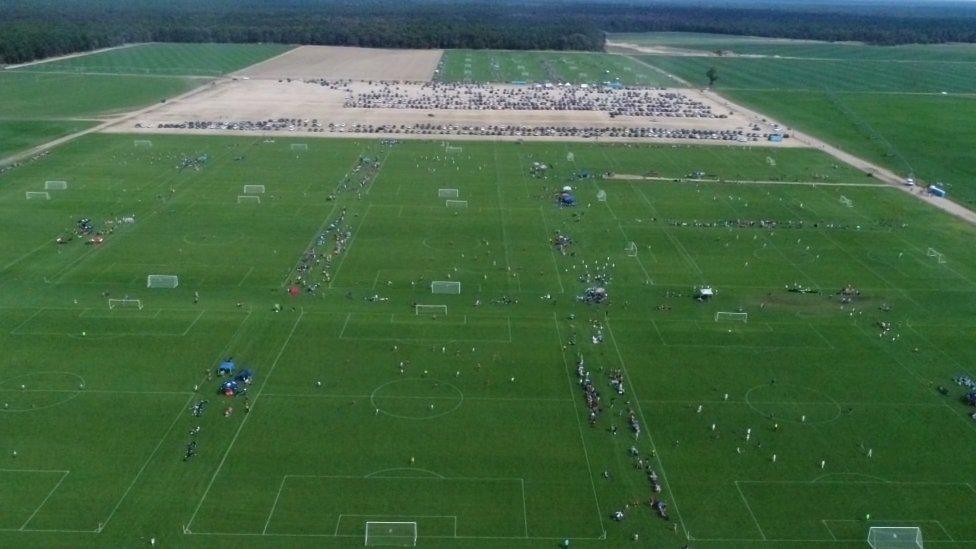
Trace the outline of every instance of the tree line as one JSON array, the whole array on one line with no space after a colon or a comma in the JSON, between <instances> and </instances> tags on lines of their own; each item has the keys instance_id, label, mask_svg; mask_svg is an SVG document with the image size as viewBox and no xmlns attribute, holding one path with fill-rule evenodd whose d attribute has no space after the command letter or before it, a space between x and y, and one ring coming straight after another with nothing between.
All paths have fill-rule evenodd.
<instances>
[{"instance_id":1,"label":"tree line","mask_svg":"<svg viewBox=\"0 0 976 549\"><path fill-rule=\"evenodd\" d=\"M976 9L895 11L846 10L841 7L803 10L795 7L721 7L678 4L649 4L632 0L353 0L5 0L0 3L0 63L13 64L63 54L135 42L205 42L313 44L405 48L468 48L580 50L598 51L604 47L604 32L685 31L829 40L857 40L878 44L956 42L976 42Z\"/></svg>"}]
</instances>

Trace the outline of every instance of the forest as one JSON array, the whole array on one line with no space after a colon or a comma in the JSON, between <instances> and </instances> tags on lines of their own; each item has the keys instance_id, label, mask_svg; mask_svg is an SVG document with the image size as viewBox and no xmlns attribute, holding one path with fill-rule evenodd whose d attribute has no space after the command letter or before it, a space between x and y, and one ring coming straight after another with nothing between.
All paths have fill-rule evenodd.
<instances>
[{"instance_id":1,"label":"forest","mask_svg":"<svg viewBox=\"0 0 976 549\"><path fill-rule=\"evenodd\" d=\"M437 48L583 50L602 50L605 32L684 31L828 40L854 40L877 44L976 42L976 8L960 4L891 9L881 4L852 7L830 3L807 6L796 4L748 6L744 4L715 5L625 0L157 0L5 0L0 3L0 64L14 64L51 56L135 42L209 42L315 44L405 48Z\"/></svg>"}]
</instances>

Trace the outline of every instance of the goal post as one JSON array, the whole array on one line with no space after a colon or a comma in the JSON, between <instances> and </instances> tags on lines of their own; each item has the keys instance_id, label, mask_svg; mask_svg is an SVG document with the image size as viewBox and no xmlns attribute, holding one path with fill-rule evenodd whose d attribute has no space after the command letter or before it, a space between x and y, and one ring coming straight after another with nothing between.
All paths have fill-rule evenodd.
<instances>
[{"instance_id":1,"label":"goal post","mask_svg":"<svg viewBox=\"0 0 976 549\"><path fill-rule=\"evenodd\" d=\"M293 151L307 151L308 149L308 145L304 143L294 143L290 145L290 150Z\"/></svg>"},{"instance_id":2,"label":"goal post","mask_svg":"<svg viewBox=\"0 0 976 549\"><path fill-rule=\"evenodd\" d=\"M715 313L714 319L716 322L727 321L741 322L746 323L748 320L748 313L744 312L732 312L720 311Z\"/></svg>"},{"instance_id":3,"label":"goal post","mask_svg":"<svg viewBox=\"0 0 976 549\"><path fill-rule=\"evenodd\" d=\"M431 290L432 294L444 294L459 295L461 292L461 283L457 281L431 281Z\"/></svg>"},{"instance_id":4,"label":"goal post","mask_svg":"<svg viewBox=\"0 0 976 549\"><path fill-rule=\"evenodd\" d=\"M51 195L47 192L39 191L26 191L25 196L26 200L49 200Z\"/></svg>"},{"instance_id":5,"label":"goal post","mask_svg":"<svg viewBox=\"0 0 976 549\"><path fill-rule=\"evenodd\" d=\"M147 288L164 288L168 289L177 288L179 285L179 277L176 275L163 275L151 274L147 276Z\"/></svg>"},{"instance_id":6,"label":"goal post","mask_svg":"<svg viewBox=\"0 0 976 549\"><path fill-rule=\"evenodd\" d=\"M448 145L444 148L447 153L461 153L464 149L460 146L456 146Z\"/></svg>"},{"instance_id":7,"label":"goal post","mask_svg":"<svg viewBox=\"0 0 976 549\"><path fill-rule=\"evenodd\" d=\"M108 299L108 309L129 308L135 308L139 310L143 310L143 305L140 299L130 299L126 298L120 299L110 299Z\"/></svg>"},{"instance_id":8,"label":"goal post","mask_svg":"<svg viewBox=\"0 0 976 549\"><path fill-rule=\"evenodd\" d=\"M367 521L365 524L365 533L364 546L416 546L417 540L417 522L389 522Z\"/></svg>"},{"instance_id":9,"label":"goal post","mask_svg":"<svg viewBox=\"0 0 976 549\"><path fill-rule=\"evenodd\" d=\"M256 204L260 204L261 200L259 196L253 195L239 195L237 198L237 203L239 204L243 203Z\"/></svg>"},{"instance_id":10,"label":"goal post","mask_svg":"<svg viewBox=\"0 0 976 549\"><path fill-rule=\"evenodd\" d=\"M465 200L451 200L449 199L445 201L445 205L449 208L454 209L466 209L468 206L468 202Z\"/></svg>"},{"instance_id":11,"label":"goal post","mask_svg":"<svg viewBox=\"0 0 976 549\"><path fill-rule=\"evenodd\" d=\"M606 202L607 200L607 195L606 191L601 189L602 190L598 190L597 194L597 198L598 202Z\"/></svg>"},{"instance_id":12,"label":"goal post","mask_svg":"<svg viewBox=\"0 0 976 549\"><path fill-rule=\"evenodd\" d=\"M431 316L440 315L447 316L447 305L427 305L417 304L415 307L415 314L418 316Z\"/></svg>"},{"instance_id":13,"label":"goal post","mask_svg":"<svg viewBox=\"0 0 976 549\"><path fill-rule=\"evenodd\" d=\"M931 247L927 249L926 255L936 259L938 263L942 264L946 263L946 260L944 254L935 249Z\"/></svg>"},{"instance_id":14,"label":"goal post","mask_svg":"<svg viewBox=\"0 0 976 549\"><path fill-rule=\"evenodd\" d=\"M152 148L153 145L151 140L134 140L132 145L136 148Z\"/></svg>"},{"instance_id":15,"label":"goal post","mask_svg":"<svg viewBox=\"0 0 976 549\"><path fill-rule=\"evenodd\" d=\"M631 241L626 245L624 250L626 255L629 257L636 257L638 253L638 248L635 242Z\"/></svg>"},{"instance_id":16,"label":"goal post","mask_svg":"<svg viewBox=\"0 0 976 549\"><path fill-rule=\"evenodd\" d=\"M438 197L441 198L451 199L455 199L459 198L459 190L455 188L443 188L438 190Z\"/></svg>"},{"instance_id":17,"label":"goal post","mask_svg":"<svg viewBox=\"0 0 976 549\"><path fill-rule=\"evenodd\" d=\"M839 198L839 202L843 205L849 208L854 206L853 205L853 201L849 198L843 195Z\"/></svg>"},{"instance_id":18,"label":"goal post","mask_svg":"<svg viewBox=\"0 0 976 549\"><path fill-rule=\"evenodd\" d=\"M266 192L265 185L261 184L245 184L243 187L243 192L245 195L254 194L263 194Z\"/></svg>"},{"instance_id":19,"label":"goal post","mask_svg":"<svg viewBox=\"0 0 976 549\"><path fill-rule=\"evenodd\" d=\"M867 543L873 549L907 549L912 548L923 549L923 544L922 533L920 527L870 527L868 532Z\"/></svg>"},{"instance_id":20,"label":"goal post","mask_svg":"<svg viewBox=\"0 0 976 549\"><path fill-rule=\"evenodd\" d=\"M62 180L49 180L45 182L45 191L52 190L67 190L67 182Z\"/></svg>"}]
</instances>

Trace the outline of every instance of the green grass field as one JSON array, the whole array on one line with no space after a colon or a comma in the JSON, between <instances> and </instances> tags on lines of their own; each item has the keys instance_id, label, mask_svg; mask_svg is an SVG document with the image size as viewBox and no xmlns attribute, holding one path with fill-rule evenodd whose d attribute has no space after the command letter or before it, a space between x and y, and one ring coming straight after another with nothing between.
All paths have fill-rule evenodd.
<instances>
[{"instance_id":1,"label":"green grass field","mask_svg":"<svg viewBox=\"0 0 976 549\"><path fill-rule=\"evenodd\" d=\"M0 159L11 153L32 147L52 140L58 137L79 131L92 126L95 122L74 120L0 120Z\"/></svg>"},{"instance_id":2,"label":"green grass field","mask_svg":"<svg viewBox=\"0 0 976 549\"><path fill-rule=\"evenodd\" d=\"M625 57L602 53L581 52L545 51L459 50L445 50L436 79L447 82L555 82L588 83L617 82L627 85L664 86L673 84L669 79L650 68Z\"/></svg>"},{"instance_id":3,"label":"green grass field","mask_svg":"<svg viewBox=\"0 0 976 549\"><path fill-rule=\"evenodd\" d=\"M391 147L374 141L309 139L307 151L293 150L295 140L222 137L152 136L152 147L134 147L135 136L90 135L0 177L0 211L11 220L0 244L0 483L0 546L138 547L154 536L165 546L350 547L362 545L366 521L416 521L422 547L554 547L566 537L577 547L647 546L741 547L861 547L871 525L916 525L939 547L971 547L976 538L971 509L976 502L976 427L951 377L972 371L976 280L975 230L814 151L756 148L464 142L460 152L447 153L441 142L406 142ZM248 413L242 398L222 397L207 372L230 356L255 372ZM329 255L336 232L348 234L342 253L306 274L320 289L291 298L285 291L310 246ZM577 179L582 171L681 177L699 169L710 177L783 181L755 184ZM132 216L95 245L53 242L85 216L102 228L105 220ZM629 452L632 445L660 478L671 521L655 517L646 504L654 494ZM575 365L582 356L606 408L590 428ZM611 304L588 305L576 299L600 270ZM562 185L573 185L580 206L559 209L552 196ZM146 289L148 274L179 275L177 289ZM460 281L461 295L431 294L431 280ZM719 290L712 302L696 303L690 292L705 283ZM862 292L853 304L841 304L835 293L849 283ZM66 181L66 189L26 201L50 180ZM448 208L438 189L457 189L464 209ZM564 256L549 243L557 230L574 240ZM715 320L716 311L747 311L747 323ZM240 199L245 184L265 185L259 201ZM629 409L644 428L635 441L622 414ZM530 176L532 161L552 164L546 180ZM447 306L447 313L417 315L414 304ZM608 381L619 370L627 391L617 398ZM109 300L128 297L144 307L109 308ZM184 159L207 155L197 169L177 169ZM196 438L199 455L184 463L184 447ZM190 414L192 403L210 401L201 418ZM813 295L787 292L791 283L819 291ZM879 338L881 320L893 327Z\"/></svg>"},{"instance_id":4,"label":"green grass field","mask_svg":"<svg viewBox=\"0 0 976 549\"><path fill-rule=\"evenodd\" d=\"M647 33L610 33L607 40L645 46L657 46L713 52L719 50L741 55L758 55L815 59L868 59L890 61L914 60L976 62L976 46L969 44L912 44L893 46L875 46L852 42L829 42L715 34L669 32Z\"/></svg>"},{"instance_id":5,"label":"green grass field","mask_svg":"<svg viewBox=\"0 0 976 549\"><path fill-rule=\"evenodd\" d=\"M637 58L699 86L707 85L706 70L715 66L719 76L715 89L728 97L769 115L793 127L817 136L856 154L882 164L906 176L911 174L928 183L941 183L952 188L950 199L969 205L976 204L975 174L968 144L972 138L971 119L976 108L976 62L964 61L951 52L975 50L971 45L921 46L917 45L890 49L916 52L907 59L866 59L883 54L837 54L834 59L697 57L646 55ZM782 41L758 40L770 50L764 54L801 55ZM847 44L807 43L808 48L852 48L871 52L888 50L880 47ZM668 37L661 43L687 46L693 43L697 35ZM709 48L727 37L718 36L699 44ZM830 56L828 51L810 55ZM755 42L744 38L741 43L751 44Z\"/></svg>"},{"instance_id":6,"label":"green grass field","mask_svg":"<svg viewBox=\"0 0 976 549\"><path fill-rule=\"evenodd\" d=\"M238 70L288 51L292 46L277 44L228 44L206 43L151 43L138 45L25 67L21 70L36 72L67 72L121 74L138 74L192 76L217 76Z\"/></svg>"}]
</instances>

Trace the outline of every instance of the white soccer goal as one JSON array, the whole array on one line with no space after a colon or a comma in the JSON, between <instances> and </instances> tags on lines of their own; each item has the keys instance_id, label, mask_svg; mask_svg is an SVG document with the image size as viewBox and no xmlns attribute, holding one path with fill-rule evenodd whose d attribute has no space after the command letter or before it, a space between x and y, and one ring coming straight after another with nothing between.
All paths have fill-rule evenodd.
<instances>
[{"instance_id":1,"label":"white soccer goal","mask_svg":"<svg viewBox=\"0 0 976 549\"><path fill-rule=\"evenodd\" d=\"M638 253L638 248L635 242L631 241L625 247L625 252L628 257L636 257Z\"/></svg>"},{"instance_id":2,"label":"white soccer goal","mask_svg":"<svg viewBox=\"0 0 976 549\"><path fill-rule=\"evenodd\" d=\"M243 192L245 195L250 194L265 194L266 190L264 185L252 184L245 184L243 187Z\"/></svg>"},{"instance_id":3,"label":"white soccer goal","mask_svg":"<svg viewBox=\"0 0 976 549\"><path fill-rule=\"evenodd\" d=\"M722 321L735 321L744 323L748 321L748 313L744 312L730 312L720 311L715 313L715 318L713 319L717 322Z\"/></svg>"},{"instance_id":4,"label":"white soccer goal","mask_svg":"<svg viewBox=\"0 0 976 549\"><path fill-rule=\"evenodd\" d=\"M415 314L419 316L422 315L440 315L447 316L447 305L423 305L419 304L415 306Z\"/></svg>"},{"instance_id":5,"label":"white soccer goal","mask_svg":"<svg viewBox=\"0 0 976 549\"><path fill-rule=\"evenodd\" d=\"M869 527L867 542L870 547L874 549L894 549L923 548L923 542L921 529L917 527Z\"/></svg>"},{"instance_id":6,"label":"white soccer goal","mask_svg":"<svg viewBox=\"0 0 976 549\"><path fill-rule=\"evenodd\" d=\"M467 200L451 200L449 199L445 201L445 205L449 208L456 209L463 209L467 208L468 204Z\"/></svg>"},{"instance_id":7,"label":"white soccer goal","mask_svg":"<svg viewBox=\"0 0 976 549\"><path fill-rule=\"evenodd\" d=\"M462 147L461 146L457 146L447 145L444 150L448 153L459 153L463 151Z\"/></svg>"},{"instance_id":8,"label":"white soccer goal","mask_svg":"<svg viewBox=\"0 0 976 549\"><path fill-rule=\"evenodd\" d=\"M49 200L51 195L47 192L37 191L27 191L25 194L25 198L28 200L38 200L36 199L45 200Z\"/></svg>"},{"instance_id":9,"label":"white soccer goal","mask_svg":"<svg viewBox=\"0 0 976 549\"><path fill-rule=\"evenodd\" d=\"M108 299L108 303L109 309L126 308L135 308L139 310L143 310L143 305L140 299L129 299Z\"/></svg>"},{"instance_id":10,"label":"white soccer goal","mask_svg":"<svg viewBox=\"0 0 976 549\"><path fill-rule=\"evenodd\" d=\"M566 159L569 162L573 162L575 161L575 157L573 152L567 152Z\"/></svg>"},{"instance_id":11,"label":"white soccer goal","mask_svg":"<svg viewBox=\"0 0 976 549\"><path fill-rule=\"evenodd\" d=\"M304 143L295 143L290 145L290 149L293 151L307 151L308 149L308 145Z\"/></svg>"},{"instance_id":12,"label":"white soccer goal","mask_svg":"<svg viewBox=\"0 0 976 549\"><path fill-rule=\"evenodd\" d=\"M598 202L606 202L607 200L607 194L605 190L599 190L597 193L597 198Z\"/></svg>"},{"instance_id":13,"label":"white soccer goal","mask_svg":"<svg viewBox=\"0 0 976 549\"><path fill-rule=\"evenodd\" d=\"M932 257L936 259L938 263L942 264L947 263L944 254L931 247L927 249L926 255L929 257Z\"/></svg>"},{"instance_id":14,"label":"white soccer goal","mask_svg":"<svg viewBox=\"0 0 976 549\"><path fill-rule=\"evenodd\" d=\"M459 190L455 188L443 188L438 190L438 197L441 198L451 199L455 199L459 198Z\"/></svg>"},{"instance_id":15,"label":"white soccer goal","mask_svg":"<svg viewBox=\"0 0 976 549\"><path fill-rule=\"evenodd\" d=\"M240 195L237 197L237 201L239 204L242 203L260 204L261 200L259 196L253 195Z\"/></svg>"},{"instance_id":16,"label":"white soccer goal","mask_svg":"<svg viewBox=\"0 0 976 549\"><path fill-rule=\"evenodd\" d=\"M45 182L45 190L67 190L67 182L58 180L50 180Z\"/></svg>"},{"instance_id":17,"label":"white soccer goal","mask_svg":"<svg viewBox=\"0 0 976 549\"><path fill-rule=\"evenodd\" d=\"M148 275L147 280L147 288L176 288L179 284L179 277L176 275Z\"/></svg>"},{"instance_id":18,"label":"white soccer goal","mask_svg":"<svg viewBox=\"0 0 976 549\"><path fill-rule=\"evenodd\" d=\"M457 295L461 293L461 283L456 281L431 281L431 288L432 294L450 294Z\"/></svg>"},{"instance_id":19,"label":"white soccer goal","mask_svg":"<svg viewBox=\"0 0 976 549\"><path fill-rule=\"evenodd\" d=\"M842 195L839 199L840 203L847 207L853 207L853 201L847 197Z\"/></svg>"},{"instance_id":20,"label":"white soccer goal","mask_svg":"<svg viewBox=\"0 0 976 549\"><path fill-rule=\"evenodd\" d=\"M417 526L416 522L381 522L367 521L365 525L365 546L416 546L417 540Z\"/></svg>"},{"instance_id":21,"label":"white soccer goal","mask_svg":"<svg viewBox=\"0 0 976 549\"><path fill-rule=\"evenodd\" d=\"M151 148L153 145L151 140L135 140L134 139L133 144L135 148Z\"/></svg>"}]
</instances>

